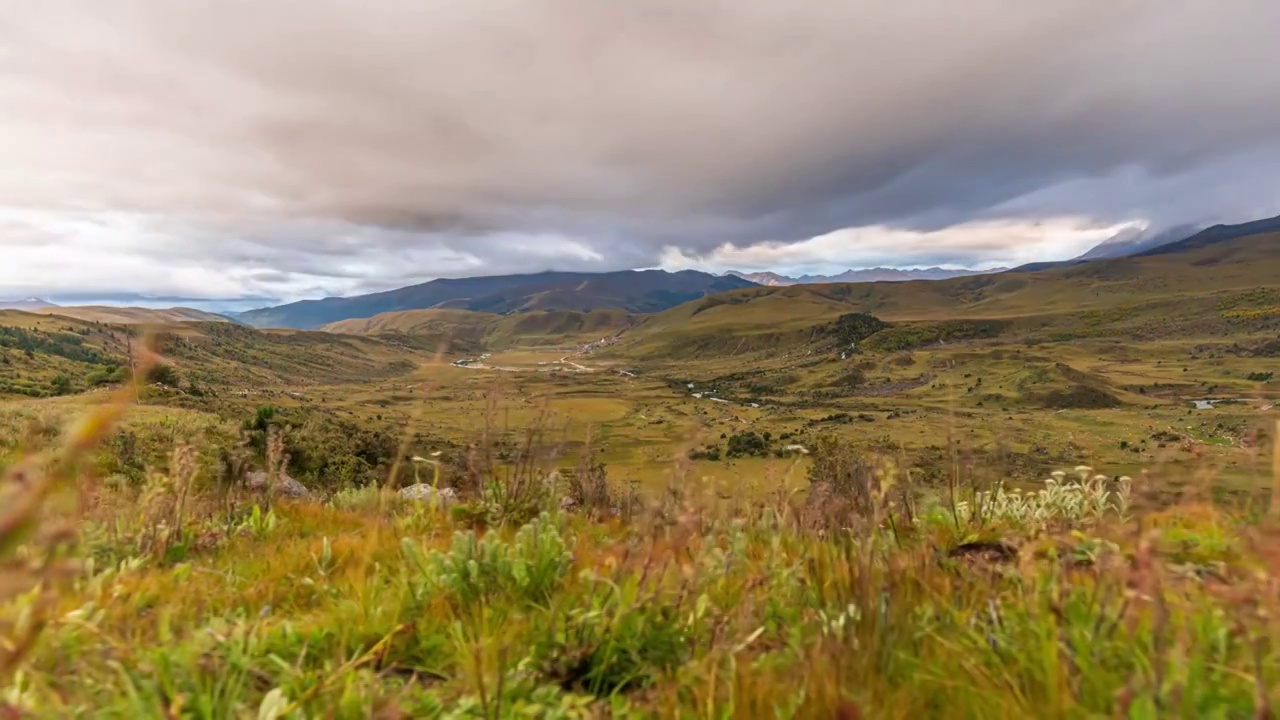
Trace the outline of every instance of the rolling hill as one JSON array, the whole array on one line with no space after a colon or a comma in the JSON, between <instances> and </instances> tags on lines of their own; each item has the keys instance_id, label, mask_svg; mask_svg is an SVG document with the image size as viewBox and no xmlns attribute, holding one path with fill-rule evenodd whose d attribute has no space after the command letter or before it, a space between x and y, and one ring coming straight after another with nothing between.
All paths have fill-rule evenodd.
<instances>
[{"instance_id":1,"label":"rolling hill","mask_svg":"<svg viewBox=\"0 0 1280 720\"><path fill-rule=\"evenodd\" d=\"M29 309L28 312L71 318L85 321L115 324L164 324L184 322L230 322L229 317L196 309L179 307L162 309L155 309L136 307L96 306L63 306L49 305Z\"/></svg>"},{"instance_id":2,"label":"rolling hill","mask_svg":"<svg viewBox=\"0 0 1280 720\"><path fill-rule=\"evenodd\" d=\"M312 329L331 323L356 318L371 318L382 313L407 310L443 309L464 310L501 314L540 310L570 310L584 312L602 309L615 309L633 313L658 312L707 295L753 286L750 281L734 277L720 277L696 271L669 272L657 270L602 273L550 272L534 274L434 280L426 283L390 291L354 297L304 301L242 313L236 318L255 327L282 327Z\"/></svg>"},{"instance_id":3,"label":"rolling hill","mask_svg":"<svg viewBox=\"0 0 1280 720\"><path fill-rule=\"evenodd\" d=\"M259 330L231 322L182 321L156 326L162 337L161 352L174 367L183 389L195 384L206 388L264 389L353 382L390 377L412 370L423 359L420 353L372 337L348 337L330 333L290 330ZM0 396L22 395L37 397L68 394L119 381L138 333L136 324L111 323L11 310L0 310Z\"/></svg>"},{"instance_id":4,"label":"rolling hill","mask_svg":"<svg viewBox=\"0 0 1280 720\"><path fill-rule=\"evenodd\" d=\"M1229 238L1220 232L1198 240L1200 234L1162 252L1115 259L1098 260L1042 270L1011 272L946 280L751 288L701 299L649 317L629 336L620 351L672 357L779 350L811 342L842 314L865 313L902 325L937 324L961 319L975 322L1002 321L1027 331L1082 336L1106 331L1153 335L1214 334L1229 325L1237 332L1280 330L1280 232Z\"/></svg>"},{"instance_id":5,"label":"rolling hill","mask_svg":"<svg viewBox=\"0 0 1280 720\"><path fill-rule=\"evenodd\" d=\"M565 310L531 311L503 315L465 310L429 309L383 313L370 318L345 320L325 325L321 329L332 333L373 336L429 350L443 349L452 352L475 352L517 345L565 345L596 340L617 334L639 323L642 318L622 310L597 310L586 312Z\"/></svg>"}]
</instances>

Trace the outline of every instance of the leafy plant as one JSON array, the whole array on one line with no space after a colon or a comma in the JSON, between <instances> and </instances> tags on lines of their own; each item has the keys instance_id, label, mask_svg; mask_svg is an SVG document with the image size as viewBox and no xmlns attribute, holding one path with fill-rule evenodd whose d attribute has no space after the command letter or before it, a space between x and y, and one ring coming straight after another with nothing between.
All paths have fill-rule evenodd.
<instances>
[{"instance_id":1,"label":"leafy plant","mask_svg":"<svg viewBox=\"0 0 1280 720\"><path fill-rule=\"evenodd\" d=\"M416 591L418 595L439 593L448 598L458 612L466 612L504 597L531 604L545 604L568 573L573 561L570 549L573 539L564 537L552 516L545 513L518 530L510 541L503 540L498 533L490 533L481 538L473 531L455 533L450 552L426 551L408 538L402 542L403 553L416 571Z\"/></svg>"}]
</instances>

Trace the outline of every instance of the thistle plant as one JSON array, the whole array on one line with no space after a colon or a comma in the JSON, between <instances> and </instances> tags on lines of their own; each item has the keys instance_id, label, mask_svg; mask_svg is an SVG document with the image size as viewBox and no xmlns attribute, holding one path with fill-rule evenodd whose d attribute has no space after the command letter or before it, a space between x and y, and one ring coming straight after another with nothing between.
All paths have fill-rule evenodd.
<instances>
[{"instance_id":1,"label":"thistle plant","mask_svg":"<svg viewBox=\"0 0 1280 720\"><path fill-rule=\"evenodd\" d=\"M1052 525L1071 525L1095 522L1111 514L1127 521L1131 505L1132 481L1128 476L1119 478L1114 489L1110 487L1110 477L1094 473L1093 468L1079 465L1071 475L1063 471L1056 471L1047 478L1040 489L1027 491L1006 488L1002 483L990 491L976 493L973 500L957 503L956 513L962 521L969 521L977 517L990 521L1006 523L1033 531L1040 531Z\"/></svg>"}]
</instances>

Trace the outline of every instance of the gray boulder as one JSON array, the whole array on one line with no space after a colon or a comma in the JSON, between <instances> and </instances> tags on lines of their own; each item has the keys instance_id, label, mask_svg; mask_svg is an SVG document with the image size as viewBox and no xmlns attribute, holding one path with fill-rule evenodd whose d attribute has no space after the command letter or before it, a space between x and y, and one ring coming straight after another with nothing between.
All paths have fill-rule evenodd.
<instances>
[{"instance_id":1,"label":"gray boulder","mask_svg":"<svg viewBox=\"0 0 1280 720\"><path fill-rule=\"evenodd\" d=\"M437 488L425 483L420 483L400 488L399 495L402 499L426 502L437 502L441 504L451 504L457 500L456 491L452 488Z\"/></svg>"},{"instance_id":2,"label":"gray boulder","mask_svg":"<svg viewBox=\"0 0 1280 720\"><path fill-rule=\"evenodd\" d=\"M275 483L271 488L278 496L293 499L305 499L311 496L310 491L298 481L281 471L275 479ZM257 471L248 473L246 477L246 486L251 490L261 492L267 492L269 487L269 478L267 472Z\"/></svg>"}]
</instances>

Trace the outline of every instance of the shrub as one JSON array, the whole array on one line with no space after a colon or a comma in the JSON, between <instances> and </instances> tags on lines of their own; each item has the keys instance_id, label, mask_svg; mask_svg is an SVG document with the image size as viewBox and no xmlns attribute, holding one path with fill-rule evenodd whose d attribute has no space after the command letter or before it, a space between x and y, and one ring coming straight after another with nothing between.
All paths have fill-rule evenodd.
<instances>
[{"instance_id":1,"label":"shrub","mask_svg":"<svg viewBox=\"0 0 1280 720\"><path fill-rule=\"evenodd\" d=\"M386 431L320 413L295 411L288 415L272 406L262 406L241 425L246 441L259 462L265 462L268 436L272 427L282 429L283 452L287 457L287 472L310 487L336 488L380 483L386 476L399 448L396 438Z\"/></svg>"},{"instance_id":2,"label":"shrub","mask_svg":"<svg viewBox=\"0 0 1280 720\"><path fill-rule=\"evenodd\" d=\"M415 596L444 595L459 614L473 612L496 599L505 598L531 605L545 605L564 580L572 565L572 536L563 536L553 517L545 513L519 529L511 540L505 540L495 531L481 539L472 531L455 533L449 553L433 550L424 553L422 546L407 537L402 543L402 549L414 573L413 586Z\"/></svg>"},{"instance_id":3,"label":"shrub","mask_svg":"<svg viewBox=\"0 0 1280 720\"><path fill-rule=\"evenodd\" d=\"M818 436L809 448L812 462L807 473L811 489L810 502L825 504L838 516L849 512L863 516L871 514L876 508L879 499L880 483L877 471L861 454L835 436L827 434Z\"/></svg>"},{"instance_id":4,"label":"shrub","mask_svg":"<svg viewBox=\"0 0 1280 720\"><path fill-rule=\"evenodd\" d=\"M604 589L588 599L588 606L569 611L565 622L553 637L538 643L533 653L542 674L565 689L584 691L597 696L610 696L649 685L662 672L672 670L688 659L692 646L691 633L684 615L676 608L640 593L636 583L630 582L622 587L604 585Z\"/></svg>"},{"instance_id":5,"label":"shrub","mask_svg":"<svg viewBox=\"0 0 1280 720\"><path fill-rule=\"evenodd\" d=\"M108 366L106 367L98 367L88 374L85 379L86 384L90 387L96 387L109 384L127 382L129 379L129 371L127 367L123 366L113 367Z\"/></svg>"},{"instance_id":6,"label":"shrub","mask_svg":"<svg viewBox=\"0 0 1280 720\"><path fill-rule=\"evenodd\" d=\"M701 448L689 449L688 456L690 460L696 460L719 461L722 457L721 448L718 446L709 446Z\"/></svg>"},{"instance_id":7,"label":"shrub","mask_svg":"<svg viewBox=\"0 0 1280 720\"><path fill-rule=\"evenodd\" d=\"M64 374L60 373L53 378L50 384L51 393L56 396L66 395L72 393L72 384L70 379Z\"/></svg>"},{"instance_id":8,"label":"shrub","mask_svg":"<svg viewBox=\"0 0 1280 720\"><path fill-rule=\"evenodd\" d=\"M823 329L823 334L833 339L839 347L849 347L889 327L887 323L872 315L864 313L849 313L840 316L832 323Z\"/></svg>"},{"instance_id":9,"label":"shrub","mask_svg":"<svg viewBox=\"0 0 1280 720\"><path fill-rule=\"evenodd\" d=\"M769 453L768 441L753 431L748 431L744 433L736 433L729 438L726 453L727 457L732 458L751 456L766 457Z\"/></svg>"},{"instance_id":10,"label":"shrub","mask_svg":"<svg viewBox=\"0 0 1280 720\"><path fill-rule=\"evenodd\" d=\"M568 489L568 497L573 507L583 510L596 517L614 515L629 519L637 503L637 495L633 487L623 492L619 492L609 483L605 464L595 456L591 456L577 468L567 473Z\"/></svg>"},{"instance_id":11,"label":"shrub","mask_svg":"<svg viewBox=\"0 0 1280 720\"><path fill-rule=\"evenodd\" d=\"M150 369L146 375L147 382L173 388L178 388L180 384L178 373L172 365L162 364L157 364Z\"/></svg>"}]
</instances>

